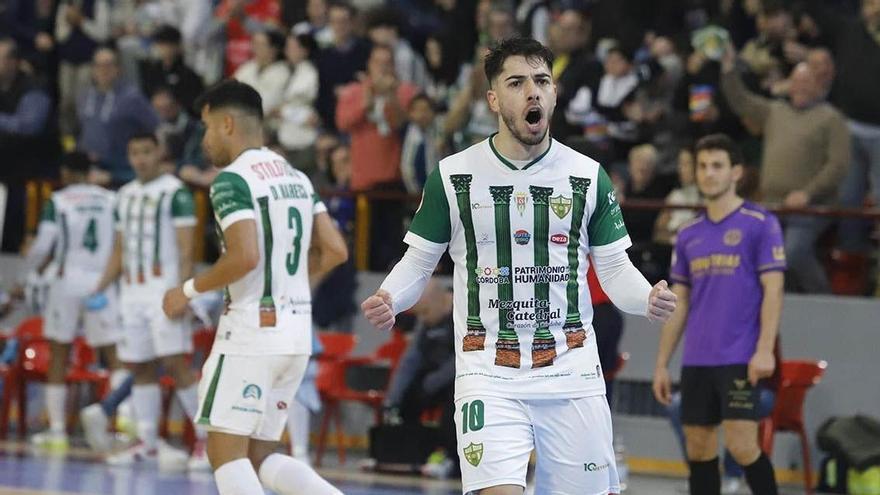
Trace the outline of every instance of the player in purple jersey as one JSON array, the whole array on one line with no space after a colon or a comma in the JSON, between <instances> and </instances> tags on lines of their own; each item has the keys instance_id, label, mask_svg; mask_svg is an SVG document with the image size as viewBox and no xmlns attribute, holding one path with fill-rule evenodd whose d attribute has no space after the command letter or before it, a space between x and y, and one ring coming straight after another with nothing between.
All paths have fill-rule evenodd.
<instances>
[{"instance_id":1,"label":"player in purple jersey","mask_svg":"<svg viewBox=\"0 0 880 495\"><path fill-rule=\"evenodd\" d=\"M758 445L758 382L771 376L776 366L773 352L780 321L786 263L781 230L777 219L765 210L736 195L736 184L743 174L742 155L730 138L724 135L711 135L700 140L696 147L698 188L706 201L707 211L680 229L673 254L671 277L680 304L662 331L653 384L655 398L666 406L671 400L671 380L667 369L671 357L683 333L685 338L681 378L682 414L690 473L690 493L696 495L720 495L720 475L718 467L717 428L721 424L726 447L745 471L746 480L753 494L776 495L777 488L772 465Z\"/></svg>"}]
</instances>

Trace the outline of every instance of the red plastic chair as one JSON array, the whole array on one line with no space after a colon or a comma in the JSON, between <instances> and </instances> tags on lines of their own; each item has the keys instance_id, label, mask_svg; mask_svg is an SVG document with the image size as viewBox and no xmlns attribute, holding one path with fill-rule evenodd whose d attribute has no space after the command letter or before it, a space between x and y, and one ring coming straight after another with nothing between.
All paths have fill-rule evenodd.
<instances>
[{"instance_id":1,"label":"red plastic chair","mask_svg":"<svg viewBox=\"0 0 880 495\"><path fill-rule=\"evenodd\" d=\"M42 338L42 317L31 317L22 321L14 332L14 338L18 340L19 348L15 360L7 365L0 365L0 376L3 380L3 393L0 402L0 438L5 439L8 433L9 419L13 399L19 397L19 377L21 373L21 363L23 355L22 346L32 341ZM19 420L20 432L24 423L20 415Z\"/></svg>"},{"instance_id":2,"label":"red plastic chair","mask_svg":"<svg viewBox=\"0 0 880 495\"><path fill-rule=\"evenodd\" d=\"M194 331L192 336L193 344L193 352L187 356L191 365L197 367L197 373L200 377L202 366L210 353L217 331L213 328L201 328ZM175 380L170 375L164 375L159 378L159 384L162 394L161 412L159 424L159 435L164 438L169 436L168 420L172 403L175 396L176 386ZM191 449L195 443L195 432L191 421L184 420L183 425L182 440Z\"/></svg>"},{"instance_id":3,"label":"red plastic chair","mask_svg":"<svg viewBox=\"0 0 880 495\"><path fill-rule=\"evenodd\" d=\"M337 446L340 464L345 464L344 434L342 430L340 410L341 402L358 402L373 408L375 425L382 422L382 409L388 381L380 389L357 390L349 387L346 378L347 371L354 366L383 366L389 369L389 381L407 345L406 339L402 332L396 329L392 331L391 337L370 355L361 357L344 357L328 367L327 376L324 377L325 385L329 385L322 394L324 401L324 412L316 450L316 466L321 465L326 442L327 429L332 418L337 432Z\"/></svg>"},{"instance_id":4,"label":"red plastic chair","mask_svg":"<svg viewBox=\"0 0 880 495\"><path fill-rule=\"evenodd\" d=\"M808 436L806 432L803 412L806 395L810 389L821 381L827 367L827 362L823 361L791 360L784 360L781 365L781 383L776 398L775 406L769 417L761 421L759 431L762 449L768 456L772 455L775 433L784 431L798 434L800 438L804 469L804 486L807 494L812 494L812 483L813 477Z\"/></svg>"},{"instance_id":5,"label":"red plastic chair","mask_svg":"<svg viewBox=\"0 0 880 495\"><path fill-rule=\"evenodd\" d=\"M344 374L345 370L343 362L351 353L357 344L357 337L351 333L337 332L318 332L318 336L323 347L322 353L317 357L318 365L318 372L316 378L316 385L322 400L324 409L316 449L316 463L320 465L326 446L326 442L330 420L333 419L337 438L337 452L340 463L344 463L345 457L344 432L338 410L338 397L344 385Z\"/></svg>"}]
</instances>

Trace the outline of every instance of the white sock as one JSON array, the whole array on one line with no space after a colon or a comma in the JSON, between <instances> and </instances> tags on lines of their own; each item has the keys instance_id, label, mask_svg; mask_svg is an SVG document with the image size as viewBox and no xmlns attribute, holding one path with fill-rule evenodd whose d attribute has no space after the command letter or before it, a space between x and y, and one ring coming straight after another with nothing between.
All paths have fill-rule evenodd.
<instances>
[{"instance_id":1,"label":"white sock","mask_svg":"<svg viewBox=\"0 0 880 495\"><path fill-rule=\"evenodd\" d=\"M196 416L198 409L198 382L185 389L177 389L176 394L178 399L185 414L193 424L196 438L199 440L204 440L208 437L205 429L196 423L197 419Z\"/></svg>"},{"instance_id":2,"label":"white sock","mask_svg":"<svg viewBox=\"0 0 880 495\"><path fill-rule=\"evenodd\" d=\"M249 459L241 458L224 464L214 471L214 476L217 486L220 495L264 495L264 491Z\"/></svg>"},{"instance_id":3,"label":"white sock","mask_svg":"<svg viewBox=\"0 0 880 495\"><path fill-rule=\"evenodd\" d=\"M67 388L65 384L47 384L45 386L45 396L50 432L55 433L64 433L66 430L65 406L66 404Z\"/></svg>"},{"instance_id":4,"label":"white sock","mask_svg":"<svg viewBox=\"0 0 880 495\"><path fill-rule=\"evenodd\" d=\"M289 414L287 423L287 427L291 445L292 456L296 459L309 464L308 454L309 444L309 433L310 411L298 401L294 399L289 407Z\"/></svg>"},{"instance_id":5,"label":"white sock","mask_svg":"<svg viewBox=\"0 0 880 495\"><path fill-rule=\"evenodd\" d=\"M281 495L343 495L341 491L331 485L306 464L291 457L276 453L268 456L263 462L259 471L259 478L265 487Z\"/></svg>"},{"instance_id":6,"label":"white sock","mask_svg":"<svg viewBox=\"0 0 880 495\"><path fill-rule=\"evenodd\" d=\"M157 436L158 422L161 410L161 395L159 386L155 383L140 385L134 385L132 388L132 406L136 420L138 437L144 444L149 449L155 448L157 444Z\"/></svg>"}]
</instances>

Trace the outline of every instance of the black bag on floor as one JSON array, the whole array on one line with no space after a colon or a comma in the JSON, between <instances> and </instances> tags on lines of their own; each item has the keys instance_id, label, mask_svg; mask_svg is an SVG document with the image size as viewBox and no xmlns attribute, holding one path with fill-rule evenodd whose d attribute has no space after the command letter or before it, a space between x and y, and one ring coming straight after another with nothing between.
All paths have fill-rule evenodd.
<instances>
[{"instance_id":1,"label":"black bag on floor","mask_svg":"<svg viewBox=\"0 0 880 495\"><path fill-rule=\"evenodd\" d=\"M831 456L827 456L822 460L817 491L825 493L838 494L844 494L848 493L847 481L849 466L844 458Z\"/></svg>"},{"instance_id":2,"label":"black bag on floor","mask_svg":"<svg viewBox=\"0 0 880 495\"><path fill-rule=\"evenodd\" d=\"M420 425L407 425L381 425L372 427L369 432L369 456L376 460L377 464L395 464L418 465L423 464L439 445L439 432L437 428Z\"/></svg>"}]
</instances>

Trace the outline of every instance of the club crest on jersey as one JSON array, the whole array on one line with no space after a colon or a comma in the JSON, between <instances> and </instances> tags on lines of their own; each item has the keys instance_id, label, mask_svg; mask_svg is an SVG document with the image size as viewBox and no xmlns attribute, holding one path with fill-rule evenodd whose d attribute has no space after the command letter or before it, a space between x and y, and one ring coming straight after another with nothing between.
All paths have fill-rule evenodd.
<instances>
[{"instance_id":1,"label":"club crest on jersey","mask_svg":"<svg viewBox=\"0 0 880 495\"><path fill-rule=\"evenodd\" d=\"M724 244L728 246L736 246L741 242L742 238L742 231L739 229L730 229L725 232L723 239Z\"/></svg>"},{"instance_id":2,"label":"club crest on jersey","mask_svg":"<svg viewBox=\"0 0 880 495\"><path fill-rule=\"evenodd\" d=\"M550 241L555 244L562 245L566 245L568 242L568 236L565 234L553 234L555 235L550 236Z\"/></svg>"},{"instance_id":3,"label":"club crest on jersey","mask_svg":"<svg viewBox=\"0 0 880 495\"><path fill-rule=\"evenodd\" d=\"M524 245L528 244L531 238L531 234L526 230L520 229L515 232L513 237L515 242L519 245Z\"/></svg>"},{"instance_id":4,"label":"club crest on jersey","mask_svg":"<svg viewBox=\"0 0 880 495\"><path fill-rule=\"evenodd\" d=\"M572 207L572 198L561 195L549 198L549 205L554 214L560 219L564 219L564 217L568 215Z\"/></svg>"},{"instance_id":5,"label":"club crest on jersey","mask_svg":"<svg viewBox=\"0 0 880 495\"><path fill-rule=\"evenodd\" d=\"M528 200L528 195L524 192L515 192L514 195L515 204L518 212L521 216L524 214Z\"/></svg>"},{"instance_id":6,"label":"club crest on jersey","mask_svg":"<svg viewBox=\"0 0 880 495\"><path fill-rule=\"evenodd\" d=\"M260 399L262 394L260 387L254 384L249 384L244 387L242 394L242 397L246 399L249 398Z\"/></svg>"},{"instance_id":7,"label":"club crest on jersey","mask_svg":"<svg viewBox=\"0 0 880 495\"><path fill-rule=\"evenodd\" d=\"M483 443L475 444L471 442L468 446L463 449L464 454L465 458L472 466L476 467L480 464L483 454Z\"/></svg>"}]
</instances>

